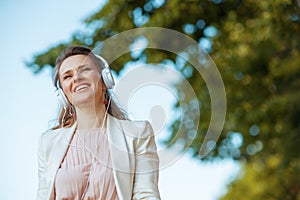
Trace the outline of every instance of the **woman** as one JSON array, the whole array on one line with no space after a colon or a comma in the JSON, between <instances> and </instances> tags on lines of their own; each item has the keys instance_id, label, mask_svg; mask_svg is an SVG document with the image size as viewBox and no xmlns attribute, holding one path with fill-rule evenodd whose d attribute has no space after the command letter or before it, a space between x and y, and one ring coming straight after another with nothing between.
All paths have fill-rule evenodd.
<instances>
[{"instance_id":1,"label":"woman","mask_svg":"<svg viewBox=\"0 0 300 200\"><path fill-rule=\"evenodd\" d=\"M62 199L66 200L93 199L109 200L152 199L160 199L158 188L158 160L152 127L148 121L131 121L127 119L126 115L113 100L109 91L114 84L107 62L101 57L93 54L89 48L78 46L66 48L58 58L54 71L54 83L57 88L57 94L62 106L57 126L42 134L39 140L38 160L39 180L37 200L46 200Z\"/></svg>"}]
</instances>

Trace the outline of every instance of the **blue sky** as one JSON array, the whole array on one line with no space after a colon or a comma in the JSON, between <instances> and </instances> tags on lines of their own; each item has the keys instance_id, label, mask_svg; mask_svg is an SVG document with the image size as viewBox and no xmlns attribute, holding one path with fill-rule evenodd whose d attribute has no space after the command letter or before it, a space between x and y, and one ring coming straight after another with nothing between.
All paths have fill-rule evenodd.
<instances>
[{"instance_id":1,"label":"blue sky","mask_svg":"<svg viewBox=\"0 0 300 200\"><path fill-rule=\"evenodd\" d=\"M0 40L2 71L0 81L2 88L0 103L0 110L2 114L0 120L1 129L0 134L0 154L2 161L0 167L0 199L35 199L37 184L37 141L40 134L48 128L48 122L56 117L57 103L51 81L51 70L45 70L38 75L34 75L24 64L24 60L29 60L35 52L39 52L59 42L68 40L73 32L82 28L82 20L100 7L102 3L90 0L83 1L77 0L67 0L61 1L57 0L47 1L29 0L20 2L15 0L2 0L0 4L0 19L1 35ZM220 194L224 192L225 184L239 169L238 165L230 162L201 163L185 154L175 163L161 170L159 187L163 199L190 199L215 200ZM152 106L160 103L169 111L172 101L172 94L167 94L163 97L170 100L162 102L142 102L143 91L139 91L133 100L137 106L129 107L134 111L140 111L142 106L146 104L145 115L147 117ZM154 88L163 93L168 92L161 88ZM126 74L129 68L122 73ZM170 112L165 115L170 116ZM117 79L121 81L122 77Z\"/></svg>"}]
</instances>

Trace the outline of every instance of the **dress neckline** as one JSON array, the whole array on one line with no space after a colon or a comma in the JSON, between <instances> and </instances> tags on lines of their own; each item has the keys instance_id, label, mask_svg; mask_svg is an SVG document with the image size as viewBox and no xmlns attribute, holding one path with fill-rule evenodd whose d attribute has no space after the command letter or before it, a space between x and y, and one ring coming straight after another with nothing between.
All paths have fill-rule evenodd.
<instances>
[{"instance_id":1,"label":"dress neckline","mask_svg":"<svg viewBox=\"0 0 300 200\"><path fill-rule=\"evenodd\" d=\"M75 132L81 132L79 133L90 132L106 132L106 129L108 128L102 127L104 128L100 128L96 127L98 128L92 128L82 129L78 129L76 128Z\"/></svg>"}]
</instances>

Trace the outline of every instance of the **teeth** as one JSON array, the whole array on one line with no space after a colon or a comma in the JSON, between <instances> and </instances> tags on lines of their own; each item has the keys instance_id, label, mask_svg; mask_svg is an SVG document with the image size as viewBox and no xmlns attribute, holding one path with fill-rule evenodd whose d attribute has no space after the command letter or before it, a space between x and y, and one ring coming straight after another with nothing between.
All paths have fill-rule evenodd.
<instances>
[{"instance_id":1,"label":"teeth","mask_svg":"<svg viewBox=\"0 0 300 200\"><path fill-rule=\"evenodd\" d=\"M79 90L89 87L86 85L82 85L78 86L75 90L75 92L78 92Z\"/></svg>"}]
</instances>

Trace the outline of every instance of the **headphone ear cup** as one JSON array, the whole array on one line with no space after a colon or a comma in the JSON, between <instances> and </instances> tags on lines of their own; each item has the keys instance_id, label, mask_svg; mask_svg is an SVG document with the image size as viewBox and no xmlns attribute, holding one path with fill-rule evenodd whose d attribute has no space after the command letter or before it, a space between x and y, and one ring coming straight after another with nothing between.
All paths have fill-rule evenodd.
<instances>
[{"instance_id":1,"label":"headphone ear cup","mask_svg":"<svg viewBox=\"0 0 300 200\"><path fill-rule=\"evenodd\" d=\"M110 70L109 65L105 59L99 55L95 54L94 54L104 65L104 67L101 72L102 79L107 89L112 89L115 84L114 79L112 75Z\"/></svg>"},{"instance_id":2,"label":"headphone ear cup","mask_svg":"<svg viewBox=\"0 0 300 200\"><path fill-rule=\"evenodd\" d=\"M68 100L67 99L67 98L63 92L61 88L58 88L56 91L56 95L61 106L65 109L67 109L68 106L70 106L70 104Z\"/></svg>"},{"instance_id":3,"label":"headphone ear cup","mask_svg":"<svg viewBox=\"0 0 300 200\"><path fill-rule=\"evenodd\" d=\"M107 68L102 69L101 73L103 81L107 89L112 89L115 84L114 79L109 68L105 67Z\"/></svg>"}]
</instances>

